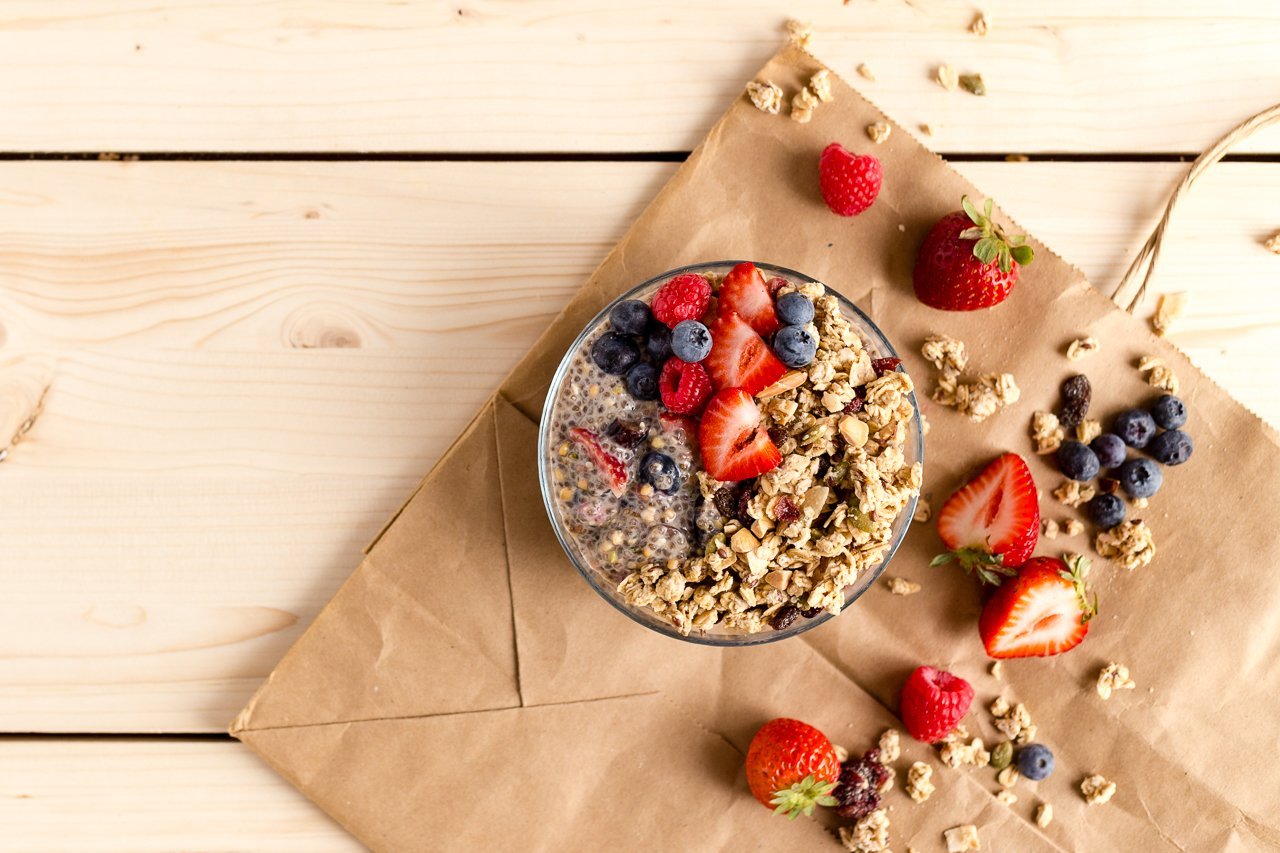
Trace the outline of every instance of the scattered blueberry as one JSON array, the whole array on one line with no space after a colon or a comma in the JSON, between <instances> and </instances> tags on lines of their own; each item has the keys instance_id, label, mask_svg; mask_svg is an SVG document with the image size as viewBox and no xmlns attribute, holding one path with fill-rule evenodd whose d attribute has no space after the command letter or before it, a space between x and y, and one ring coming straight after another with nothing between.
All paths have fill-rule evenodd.
<instances>
[{"instance_id":1,"label":"scattered blueberry","mask_svg":"<svg viewBox=\"0 0 1280 853\"><path fill-rule=\"evenodd\" d=\"M626 374L639 360L640 354L635 344L626 336L620 333L610 331L600 336L592 347L592 359L599 368L609 374L618 375Z\"/></svg>"},{"instance_id":2,"label":"scattered blueberry","mask_svg":"<svg viewBox=\"0 0 1280 853\"><path fill-rule=\"evenodd\" d=\"M651 451L644 456L640 465L640 476L643 481L651 485L655 490L668 494L673 494L679 489L681 482L679 471L676 463L671 457L659 452Z\"/></svg>"},{"instance_id":3,"label":"scattered blueberry","mask_svg":"<svg viewBox=\"0 0 1280 853\"><path fill-rule=\"evenodd\" d=\"M1179 429L1173 429L1161 433L1152 439L1146 450L1157 461L1165 465L1180 465L1189 459L1193 451L1193 442L1189 435Z\"/></svg>"},{"instance_id":4,"label":"scattered blueberry","mask_svg":"<svg viewBox=\"0 0 1280 853\"><path fill-rule=\"evenodd\" d=\"M1162 483L1162 474L1158 466L1148 458L1135 458L1129 460L1121 466L1118 472L1118 478L1126 493L1133 498L1149 498L1157 492Z\"/></svg>"},{"instance_id":5,"label":"scattered blueberry","mask_svg":"<svg viewBox=\"0 0 1280 853\"><path fill-rule=\"evenodd\" d=\"M659 322L654 321L648 328L645 344L651 360L658 365L663 363L672 355L671 342L671 330Z\"/></svg>"},{"instance_id":6,"label":"scattered blueberry","mask_svg":"<svg viewBox=\"0 0 1280 853\"><path fill-rule=\"evenodd\" d=\"M773 345L775 353L787 367L798 368L808 365L815 358L818 341L817 336L806 326L791 325L783 327L775 334Z\"/></svg>"},{"instance_id":7,"label":"scattered blueberry","mask_svg":"<svg viewBox=\"0 0 1280 853\"><path fill-rule=\"evenodd\" d=\"M615 305L610 313L609 320L613 329L621 333L635 335L643 335L652 319L652 314L648 305L640 300L626 300Z\"/></svg>"},{"instance_id":8,"label":"scattered blueberry","mask_svg":"<svg viewBox=\"0 0 1280 853\"><path fill-rule=\"evenodd\" d=\"M1123 500L1112 494L1098 494L1086 504L1086 509L1092 522L1100 528L1105 529L1113 528L1124 521L1128 510Z\"/></svg>"},{"instance_id":9,"label":"scattered blueberry","mask_svg":"<svg viewBox=\"0 0 1280 853\"><path fill-rule=\"evenodd\" d=\"M1148 412L1138 409L1129 409L1119 414L1116 418L1113 431L1130 447L1139 448L1144 448L1156 432L1156 425L1154 420Z\"/></svg>"},{"instance_id":10,"label":"scattered blueberry","mask_svg":"<svg viewBox=\"0 0 1280 853\"><path fill-rule=\"evenodd\" d=\"M705 359L711 353L712 341L709 331L706 326L696 320L686 320L677 324L672 331L670 344L673 354L678 358L688 363L697 363Z\"/></svg>"},{"instance_id":11,"label":"scattered blueberry","mask_svg":"<svg viewBox=\"0 0 1280 853\"><path fill-rule=\"evenodd\" d=\"M1050 776L1054 769L1054 757L1052 752L1046 747L1040 744L1031 744L1019 750L1016 760L1018 771L1021 775L1033 781L1041 781Z\"/></svg>"},{"instance_id":12,"label":"scattered blueberry","mask_svg":"<svg viewBox=\"0 0 1280 853\"><path fill-rule=\"evenodd\" d=\"M659 371L657 367L648 363L638 363L626 375L626 385L630 394L637 400L655 400L659 398Z\"/></svg>"},{"instance_id":13,"label":"scattered blueberry","mask_svg":"<svg viewBox=\"0 0 1280 853\"><path fill-rule=\"evenodd\" d=\"M1158 425L1167 430L1173 430L1178 429L1185 425L1188 417L1186 408L1183 402L1175 396L1166 394L1158 398L1151 406L1151 414Z\"/></svg>"},{"instance_id":14,"label":"scattered blueberry","mask_svg":"<svg viewBox=\"0 0 1280 853\"><path fill-rule=\"evenodd\" d=\"M1126 445L1120 437L1112 433L1104 433L1096 437L1090 444L1090 447L1098 458L1099 463L1102 468L1110 469L1119 467L1125 461L1127 453Z\"/></svg>"},{"instance_id":15,"label":"scattered blueberry","mask_svg":"<svg viewBox=\"0 0 1280 853\"><path fill-rule=\"evenodd\" d=\"M792 292L784 295L777 300L775 308L778 319L784 325L805 325L813 321L815 313L813 302L809 298L798 292Z\"/></svg>"},{"instance_id":16,"label":"scattered blueberry","mask_svg":"<svg viewBox=\"0 0 1280 853\"><path fill-rule=\"evenodd\" d=\"M1098 475L1100 468L1098 457L1089 447L1078 441L1068 441L1061 444L1057 456L1059 468L1064 475L1073 480L1082 481L1089 481Z\"/></svg>"}]
</instances>

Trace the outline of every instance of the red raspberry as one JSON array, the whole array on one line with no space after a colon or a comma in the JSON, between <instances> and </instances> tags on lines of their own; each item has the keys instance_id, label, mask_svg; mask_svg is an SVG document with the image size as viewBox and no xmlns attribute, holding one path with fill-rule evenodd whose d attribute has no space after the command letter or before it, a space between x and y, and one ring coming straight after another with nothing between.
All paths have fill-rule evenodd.
<instances>
[{"instance_id":1,"label":"red raspberry","mask_svg":"<svg viewBox=\"0 0 1280 853\"><path fill-rule=\"evenodd\" d=\"M702 408L712 393L711 379L702 364L690 364L672 356L666 362L661 373L659 384L662 402L670 411L682 414L694 412Z\"/></svg>"},{"instance_id":2,"label":"red raspberry","mask_svg":"<svg viewBox=\"0 0 1280 853\"><path fill-rule=\"evenodd\" d=\"M711 296L711 286L704 277L694 274L682 274L674 277L661 287L652 299L651 308L654 317L670 328L674 328L681 321L699 319L706 310Z\"/></svg>"},{"instance_id":3,"label":"red raspberry","mask_svg":"<svg viewBox=\"0 0 1280 853\"><path fill-rule=\"evenodd\" d=\"M974 690L966 681L950 673L922 665L910 674L904 686L901 702L901 715L906 728L913 737L924 743L935 743L952 731L968 711L974 697Z\"/></svg>"},{"instance_id":4,"label":"red raspberry","mask_svg":"<svg viewBox=\"0 0 1280 853\"><path fill-rule=\"evenodd\" d=\"M852 216L860 213L870 207L877 197L882 183L882 166L878 159L870 155L855 155L834 141L824 149L820 157L819 168L820 187L824 200L831 211L842 216Z\"/></svg>"},{"instance_id":5,"label":"red raspberry","mask_svg":"<svg viewBox=\"0 0 1280 853\"><path fill-rule=\"evenodd\" d=\"M775 276L767 281L767 288L770 296L776 297L781 288L786 286L791 283L784 278Z\"/></svg>"}]
</instances>

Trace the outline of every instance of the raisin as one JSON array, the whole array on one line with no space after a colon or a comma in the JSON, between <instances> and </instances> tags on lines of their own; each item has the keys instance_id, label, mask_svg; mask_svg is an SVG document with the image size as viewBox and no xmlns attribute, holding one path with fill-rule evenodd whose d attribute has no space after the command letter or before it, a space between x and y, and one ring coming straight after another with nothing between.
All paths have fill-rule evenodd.
<instances>
[{"instance_id":1,"label":"raisin","mask_svg":"<svg viewBox=\"0 0 1280 853\"><path fill-rule=\"evenodd\" d=\"M713 499L716 508L720 515L727 519L736 517L738 501L738 489L732 486L724 486L715 492Z\"/></svg>"},{"instance_id":2,"label":"raisin","mask_svg":"<svg viewBox=\"0 0 1280 853\"><path fill-rule=\"evenodd\" d=\"M748 526L752 524L754 520L748 513L748 506L754 495L750 488L744 488L737 497L736 517L739 521Z\"/></svg>"},{"instance_id":3,"label":"raisin","mask_svg":"<svg viewBox=\"0 0 1280 853\"><path fill-rule=\"evenodd\" d=\"M798 608L790 604L782 606L773 616L772 623L775 630L783 630L791 626L799 617L800 613Z\"/></svg>"},{"instance_id":4,"label":"raisin","mask_svg":"<svg viewBox=\"0 0 1280 853\"><path fill-rule=\"evenodd\" d=\"M818 456L818 461L814 477L819 480L823 479L831 466L830 457L826 455Z\"/></svg>"},{"instance_id":5,"label":"raisin","mask_svg":"<svg viewBox=\"0 0 1280 853\"><path fill-rule=\"evenodd\" d=\"M1086 417L1091 400L1091 386L1087 377L1083 375L1076 375L1066 380L1061 389L1062 403L1060 419L1065 426L1074 427L1080 424Z\"/></svg>"},{"instance_id":6,"label":"raisin","mask_svg":"<svg viewBox=\"0 0 1280 853\"><path fill-rule=\"evenodd\" d=\"M800 615L807 619L811 619L817 616L823 612L823 609L819 607L813 607L809 608L800 609Z\"/></svg>"},{"instance_id":7,"label":"raisin","mask_svg":"<svg viewBox=\"0 0 1280 853\"><path fill-rule=\"evenodd\" d=\"M788 433L780 427L774 426L768 429L768 435L770 439L775 445L779 445L788 437Z\"/></svg>"},{"instance_id":8,"label":"raisin","mask_svg":"<svg viewBox=\"0 0 1280 853\"><path fill-rule=\"evenodd\" d=\"M606 428L606 435L621 447L626 448L634 448L648 436L648 428L646 423L619 419L614 421Z\"/></svg>"},{"instance_id":9,"label":"raisin","mask_svg":"<svg viewBox=\"0 0 1280 853\"><path fill-rule=\"evenodd\" d=\"M792 523L800 518L800 511L789 497L784 495L779 498L775 506L775 516L776 520L780 525L784 525Z\"/></svg>"},{"instance_id":10,"label":"raisin","mask_svg":"<svg viewBox=\"0 0 1280 853\"><path fill-rule=\"evenodd\" d=\"M901 358L879 358L871 360L871 366L878 376L882 376L887 373L895 370L901 363Z\"/></svg>"}]
</instances>

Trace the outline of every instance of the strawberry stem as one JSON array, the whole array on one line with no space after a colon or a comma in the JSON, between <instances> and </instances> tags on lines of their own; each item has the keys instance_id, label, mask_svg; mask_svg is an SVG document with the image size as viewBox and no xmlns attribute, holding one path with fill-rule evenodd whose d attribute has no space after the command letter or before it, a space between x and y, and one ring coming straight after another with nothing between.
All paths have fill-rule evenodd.
<instances>
[{"instance_id":1,"label":"strawberry stem","mask_svg":"<svg viewBox=\"0 0 1280 853\"><path fill-rule=\"evenodd\" d=\"M1085 624L1098 615L1098 599L1095 591L1090 602L1088 596L1088 589L1085 579L1090 567L1090 561L1080 555L1075 555L1068 560L1069 571L1060 571L1059 576L1073 584L1082 612L1081 624Z\"/></svg>"},{"instance_id":2,"label":"strawberry stem","mask_svg":"<svg viewBox=\"0 0 1280 853\"><path fill-rule=\"evenodd\" d=\"M831 794L838 782L820 782L812 775L808 775L800 782L792 784L789 788L779 789L770 802L775 806L774 813L787 815L789 819L794 820L801 814L811 816L816 805L835 806L838 802Z\"/></svg>"},{"instance_id":3,"label":"strawberry stem","mask_svg":"<svg viewBox=\"0 0 1280 853\"><path fill-rule=\"evenodd\" d=\"M1004 577L1016 575L1016 569L1003 565L1003 555L991 553L974 548L961 548L935 556L929 564L934 567L957 561L966 572L974 575L983 583L999 586Z\"/></svg>"},{"instance_id":4,"label":"strawberry stem","mask_svg":"<svg viewBox=\"0 0 1280 853\"><path fill-rule=\"evenodd\" d=\"M1025 235L1007 236L1003 229L992 219L993 201L989 198L985 200L984 211L980 213L967 196L962 196L961 207L974 225L958 234L960 238L974 240L973 253L984 265L997 261L1002 272L1008 273L1015 262L1023 266L1032 262L1034 255L1032 248L1026 244Z\"/></svg>"}]
</instances>

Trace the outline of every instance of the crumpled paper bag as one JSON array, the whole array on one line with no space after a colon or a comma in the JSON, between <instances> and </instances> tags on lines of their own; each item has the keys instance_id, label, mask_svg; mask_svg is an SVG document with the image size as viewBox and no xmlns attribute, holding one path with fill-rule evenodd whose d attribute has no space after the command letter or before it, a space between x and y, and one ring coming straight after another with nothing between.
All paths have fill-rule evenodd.
<instances>
[{"instance_id":1,"label":"crumpled paper bag","mask_svg":"<svg viewBox=\"0 0 1280 853\"><path fill-rule=\"evenodd\" d=\"M753 730L774 715L804 718L856 754L889 728L906 673L924 662L967 677L979 695L965 725L990 745L997 739L986 706L998 693L1025 703L1058 764L1050 780L1018 783L1012 807L998 801L994 770L942 768L934 750L905 736L897 787L888 793L894 849L939 850L944 828L974 822L987 850L1254 850L1280 847L1280 666L1280 586L1271 577L1280 561L1277 434L1086 282L1080 272L1032 239L1037 257L1008 301L989 311L960 314L931 311L914 300L909 282L916 248L930 225L975 189L899 128L879 147L865 141L864 127L887 117L838 79L834 96L803 126L738 99L375 541L361 564L236 720L232 732L367 845L377 850L728 850L837 849L820 821L777 818L749 797L741 766ZM1030 458L1048 519L1073 516L1049 494L1061 479L1046 459L1033 456L1027 428L1033 410L1054 408L1061 379L1081 369L1094 381L1093 416L1109 415L1153 396L1134 367L1141 354L1159 355L1179 374L1197 447L1190 463L1167 471L1165 485L1144 513L1159 546L1154 564L1131 573L1097 559L1091 576L1103 608L1083 646L1059 658L1006 662L1003 682L990 675L976 629L980 590L954 567L928 567L940 544L931 524L916 524L885 576L904 576L924 585L919 595L893 596L879 583L839 618L794 640L741 650L692 646L646 631L599 599L566 561L545 518L536 480L536 424L553 369L582 325L614 295L664 269L733 256L769 261L813 274L859 303L903 352L933 429L926 438L925 497L936 506L983 462L1007 449ZM969 344L972 370L1015 373L1023 399L979 425L927 401L931 372L917 354L924 336L948 332ZM835 138L883 160L885 183L876 205L854 220L830 215L817 190L817 154ZM788 46L758 74L793 93L821 66L809 54ZM1099 668L1111 659L1127 664L1139 686L1103 702L1092 688ZM915 759L933 763L938 791L922 806L903 795L906 767ZM1078 783L1094 771L1119 784L1107 805L1086 806ZM1062 357L1066 343L1087 333L1101 340L1101 351L1076 364ZM1091 552L1087 539L1042 540L1038 553ZM1057 818L1042 831L1031 820L1039 802L1051 803Z\"/></svg>"}]
</instances>

